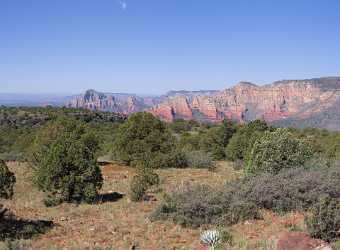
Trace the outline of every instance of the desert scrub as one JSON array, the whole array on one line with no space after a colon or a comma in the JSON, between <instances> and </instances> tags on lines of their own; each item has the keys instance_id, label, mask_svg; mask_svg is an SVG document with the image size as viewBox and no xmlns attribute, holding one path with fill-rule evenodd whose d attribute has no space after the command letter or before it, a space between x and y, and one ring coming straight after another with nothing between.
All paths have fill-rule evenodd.
<instances>
[{"instance_id":1,"label":"desert scrub","mask_svg":"<svg viewBox=\"0 0 340 250\"><path fill-rule=\"evenodd\" d=\"M215 168L215 163L213 160L213 159L210 154L204 151L199 150L197 151L189 151L185 152L185 156L186 164L188 167L202 169L207 169L211 170Z\"/></svg>"},{"instance_id":2,"label":"desert scrub","mask_svg":"<svg viewBox=\"0 0 340 250\"><path fill-rule=\"evenodd\" d=\"M259 218L259 213L255 204L250 202L234 200L231 193L224 193L220 190L218 190L206 185L196 185L194 186L185 186L180 188L168 196L164 201L151 215L151 220L171 220L178 224L188 227L198 227L205 224L215 224L232 225L245 220Z\"/></svg>"},{"instance_id":3,"label":"desert scrub","mask_svg":"<svg viewBox=\"0 0 340 250\"><path fill-rule=\"evenodd\" d=\"M302 168L296 169L289 169L282 171L278 174L264 173L254 176L250 176L241 180L231 182L225 186L224 191L226 193L232 193L236 200L245 201L249 201L257 204L258 207L272 210L277 212L302 211L306 211L317 202L322 196L327 195L333 198L340 198L340 167L335 167L333 168L327 168L316 170L307 170Z\"/></svg>"},{"instance_id":4,"label":"desert scrub","mask_svg":"<svg viewBox=\"0 0 340 250\"><path fill-rule=\"evenodd\" d=\"M306 217L305 221L308 231L312 237L321 239L327 241L331 241L335 239L340 236L340 199L332 199L329 197L322 197L318 203L314 204L310 212L311 212L310 216Z\"/></svg>"},{"instance_id":5,"label":"desert scrub","mask_svg":"<svg viewBox=\"0 0 340 250\"><path fill-rule=\"evenodd\" d=\"M185 186L180 188L167 196L165 200L160 205L151 215L151 220L171 220L181 225L191 227L197 227L206 224L211 224L232 225L245 220L260 218L259 209L268 209L278 212L283 213L291 211L306 211L317 202L322 196L327 195L333 198L340 198L340 167L336 168L327 168L320 170L292 169L288 169L277 174L265 173L248 177L230 182L221 188L215 188L205 185Z\"/></svg>"},{"instance_id":6,"label":"desert scrub","mask_svg":"<svg viewBox=\"0 0 340 250\"><path fill-rule=\"evenodd\" d=\"M142 168L136 176L134 176L130 184L130 191L129 195L131 200L136 202L142 200L145 194L148 189L149 188L154 185L158 185L160 181L158 175L149 168Z\"/></svg>"}]
</instances>

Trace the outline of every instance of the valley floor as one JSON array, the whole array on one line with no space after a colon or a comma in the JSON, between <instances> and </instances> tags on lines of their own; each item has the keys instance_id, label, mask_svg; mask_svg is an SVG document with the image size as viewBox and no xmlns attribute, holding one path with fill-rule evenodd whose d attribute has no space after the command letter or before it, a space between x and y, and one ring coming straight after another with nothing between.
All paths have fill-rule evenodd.
<instances>
[{"instance_id":1,"label":"valley floor","mask_svg":"<svg viewBox=\"0 0 340 250\"><path fill-rule=\"evenodd\" d=\"M32 185L30 172L25 164L11 163L9 168L16 174L17 178L13 200L5 202L5 206L18 217L33 220L51 220L56 225L46 233L25 241L32 249L105 249L128 250L132 249L153 250L198 249L200 233L205 228L193 229L183 228L170 222L150 222L148 216L161 201L164 192L168 192L188 183L205 183L211 185L223 185L225 181L239 177L243 173L235 171L228 162L219 162L217 170L213 173L207 170L189 169L170 169L157 171L161 178L161 186L148 193L148 200L138 203L131 202L127 196L130 180L135 174L135 170L131 168L112 164L101 168L104 176L103 199L102 203L91 205L62 204L56 207L46 208L42 201L43 195ZM303 214L293 213L281 216L263 210L263 220L248 221L234 226L230 229L234 237L235 245L230 249L271 249L277 235L283 232L298 230L304 231ZM5 247L5 243L0 243L0 249Z\"/></svg>"}]
</instances>

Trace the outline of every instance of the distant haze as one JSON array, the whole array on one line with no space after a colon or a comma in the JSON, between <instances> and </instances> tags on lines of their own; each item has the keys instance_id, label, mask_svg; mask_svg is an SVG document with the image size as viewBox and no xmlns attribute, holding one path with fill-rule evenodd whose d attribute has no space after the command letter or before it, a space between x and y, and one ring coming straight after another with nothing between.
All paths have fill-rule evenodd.
<instances>
[{"instance_id":1,"label":"distant haze","mask_svg":"<svg viewBox=\"0 0 340 250\"><path fill-rule=\"evenodd\" d=\"M0 105L11 106L44 106L48 105L57 106L63 106L69 100L73 98L73 95L51 94L30 94L10 93L0 93Z\"/></svg>"}]
</instances>

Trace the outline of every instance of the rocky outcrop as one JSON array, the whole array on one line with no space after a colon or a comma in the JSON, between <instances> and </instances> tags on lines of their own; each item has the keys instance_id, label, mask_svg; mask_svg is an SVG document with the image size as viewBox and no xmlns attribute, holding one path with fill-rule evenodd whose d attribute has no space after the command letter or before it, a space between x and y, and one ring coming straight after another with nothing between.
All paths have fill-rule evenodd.
<instances>
[{"instance_id":1,"label":"rocky outcrop","mask_svg":"<svg viewBox=\"0 0 340 250\"><path fill-rule=\"evenodd\" d=\"M331 117L340 116L340 78L320 78L320 79L281 81L268 85L260 86L247 82L241 82L231 88L209 95L199 94L192 96L184 96L172 99L152 108L151 112L169 121L177 118L207 120L210 121L220 121L226 118L244 122L256 119L264 119L270 122L280 122L284 120L299 119L299 120L306 119L322 114L326 110L332 109ZM332 129L334 129L334 122L332 123ZM191 117L189 109L191 110Z\"/></svg>"},{"instance_id":2,"label":"rocky outcrop","mask_svg":"<svg viewBox=\"0 0 340 250\"><path fill-rule=\"evenodd\" d=\"M98 110L103 111L116 112L125 114L129 114L147 109L160 102L162 100L159 98L146 97L142 97L132 94L110 93L102 93L91 89L92 90L88 90L83 94L78 96L68 102L67 105L68 107L77 108L84 108L92 110Z\"/></svg>"},{"instance_id":3,"label":"rocky outcrop","mask_svg":"<svg viewBox=\"0 0 340 250\"><path fill-rule=\"evenodd\" d=\"M272 123L280 125L307 126L320 127L334 129L340 129L340 77L329 77L327 78L321 78L302 80L285 80L262 86L247 82L240 82L233 87L220 91L209 90L205 91L170 91L166 95L155 97L141 97L136 95L122 94L107 94L101 93L91 90L69 102L68 106L71 107L118 112L128 114L144 110L150 112L159 117L167 121L172 121L175 119L196 119L202 121L218 122L226 118L244 122L256 119L264 119Z\"/></svg>"}]
</instances>

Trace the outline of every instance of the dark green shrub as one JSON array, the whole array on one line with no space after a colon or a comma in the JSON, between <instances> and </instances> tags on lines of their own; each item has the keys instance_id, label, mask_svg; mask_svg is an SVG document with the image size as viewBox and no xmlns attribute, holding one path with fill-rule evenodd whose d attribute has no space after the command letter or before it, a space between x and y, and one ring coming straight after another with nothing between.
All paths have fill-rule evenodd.
<instances>
[{"instance_id":1,"label":"dark green shrub","mask_svg":"<svg viewBox=\"0 0 340 250\"><path fill-rule=\"evenodd\" d=\"M169 124L169 128L174 132L179 134L185 132L192 130L194 127L198 127L199 125L197 122L192 120L190 121L185 120L181 119L176 119L176 120L172 122Z\"/></svg>"},{"instance_id":2,"label":"dark green shrub","mask_svg":"<svg viewBox=\"0 0 340 250\"><path fill-rule=\"evenodd\" d=\"M242 132L236 132L230 140L226 148L226 158L232 161L240 160L244 159L244 156L248 147L248 139L250 138L246 138Z\"/></svg>"},{"instance_id":3,"label":"dark green shrub","mask_svg":"<svg viewBox=\"0 0 340 250\"><path fill-rule=\"evenodd\" d=\"M224 120L222 124L221 125L212 127L208 129L205 133L201 133L200 145L200 149L210 153L214 160L220 160L225 158L225 148L228 144L230 139L236 131L236 125L232 122L228 120Z\"/></svg>"},{"instance_id":4,"label":"dark green shrub","mask_svg":"<svg viewBox=\"0 0 340 250\"><path fill-rule=\"evenodd\" d=\"M151 167L167 167L172 165L175 157L168 155L175 151L175 139L168 129L166 124L149 113L142 112L131 115L127 121L119 127L115 139L113 148L114 158L119 160L128 165L137 166L142 161L146 161L151 162L156 165Z\"/></svg>"},{"instance_id":5,"label":"dark green shrub","mask_svg":"<svg viewBox=\"0 0 340 250\"><path fill-rule=\"evenodd\" d=\"M138 175L134 176L130 184L130 199L135 202L140 201L142 200L149 186L149 185L146 180L142 177Z\"/></svg>"},{"instance_id":6,"label":"dark green shrub","mask_svg":"<svg viewBox=\"0 0 340 250\"><path fill-rule=\"evenodd\" d=\"M322 197L311 209L311 215L306 218L305 220L307 227L308 231L312 237L321 239L327 241L331 241L335 239L340 236L340 199L332 199L329 197Z\"/></svg>"},{"instance_id":7,"label":"dark green shrub","mask_svg":"<svg viewBox=\"0 0 340 250\"><path fill-rule=\"evenodd\" d=\"M312 157L312 151L309 145L299 140L292 137L292 134L289 133L287 129L278 129L273 132L267 132L255 142L247 158L246 167L246 173L251 174L255 174L263 172L277 173L286 168L297 167L303 166L305 162Z\"/></svg>"},{"instance_id":8,"label":"dark green shrub","mask_svg":"<svg viewBox=\"0 0 340 250\"><path fill-rule=\"evenodd\" d=\"M97 196L98 191L101 187L103 181L100 169L96 161L96 152L98 145L96 137L91 133L87 131L87 127L82 123L78 121L67 119L58 120L55 125L56 129L56 135L54 140L45 139L44 143L38 145L34 154L36 161L36 174L35 178L39 188L47 194L46 205L55 205L61 202L79 202L83 201L88 202L93 202ZM45 128L50 130L50 125Z\"/></svg>"},{"instance_id":9,"label":"dark green shrub","mask_svg":"<svg viewBox=\"0 0 340 250\"><path fill-rule=\"evenodd\" d=\"M148 188L154 185L158 185L160 181L158 175L151 170L153 169L146 167L139 169L139 173L135 176L133 178L130 184L130 199L135 202L140 201L142 200Z\"/></svg>"},{"instance_id":10,"label":"dark green shrub","mask_svg":"<svg viewBox=\"0 0 340 250\"><path fill-rule=\"evenodd\" d=\"M13 194L13 187L15 183L16 179L14 174L9 170L6 164L3 160L0 159L0 198L8 199L12 198Z\"/></svg>"},{"instance_id":11,"label":"dark green shrub","mask_svg":"<svg viewBox=\"0 0 340 250\"><path fill-rule=\"evenodd\" d=\"M182 152L178 150L172 149L172 150L166 153L160 153L156 155L153 157L149 157L149 163L150 167L155 168L183 168L187 167L187 164L185 156Z\"/></svg>"},{"instance_id":12,"label":"dark green shrub","mask_svg":"<svg viewBox=\"0 0 340 250\"><path fill-rule=\"evenodd\" d=\"M237 131L232 137L229 142L226 148L226 155L228 159L233 161L240 160L244 161L246 157L255 141L262 136L264 132L273 129L268 126L266 122L261 120L255 120L243 126L239 129Z\"/></svg>"},{"instance_id":13,"label":"dark green shrub","mask_svg":"<svg viewBox=\"0 0 340 250\"><path fill-rule=\"evenodd\" d=\"M185 152L186 165L189 167L194 168L208 169L212 170L215 166L215 164L210 154L205 152L206 151L189 151Z\"/></svg>"},{"instance_id":14,"label":"dark green shrub","mask_svg":"<svg viewBox=\"0 0 340 250\"><path fill-rule=\"evenodd\" d=\"M200 150L200 145L201 135L195 132L196 133L183 133L180 137L178 144L179 147L185 151L195 151Z\"/></svg>"},{"instance_id":15,"label":"dark green shrub","mask_svg":"<svg viewBox=\"0 0 340 250\"><path fill-rule=\"evenodd\" d=\"M168 219L183 226L193 227L197 227L204 224L224 224L231 225L243 220L258 218L259 216L258 210L254 204L246 202L234 200L230 193L226 194L220 191L205 185L197 185L195 186L189 186L178 190L165 199L165 201L155 210L151 216L151 220L164 220Z\"/></svg>"}]
</instances>

